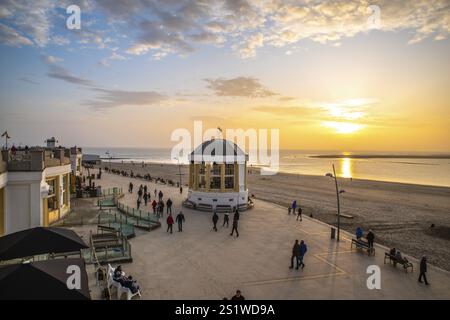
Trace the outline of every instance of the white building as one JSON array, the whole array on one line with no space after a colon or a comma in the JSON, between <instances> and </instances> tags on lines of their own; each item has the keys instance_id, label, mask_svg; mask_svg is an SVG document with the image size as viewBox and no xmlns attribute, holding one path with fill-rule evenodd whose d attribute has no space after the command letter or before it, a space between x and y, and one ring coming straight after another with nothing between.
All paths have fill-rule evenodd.
<instances>
[{"instance_id":1,"label":"white building","mask_svg":"<svg viewBox=\"0 0 450 320\"><path fill-rule=\"evenodd\" d=\"M81 148L73 147L71 148L70 149L70 159L72 171L73 176L80 176L81 174L82 156L83 158L82 150Z\"/></svg>"},{"instance_id":2,"label":"white building","mask_svg":"<svg viewBox=\"0 0 450 320\"><path fill-rule=\"evenodd\" d=\"M32 148L30 149L13 151L4 149L0 161L0 236L25 229L38 226L46 226L68 214L70 210L70 182L71 166L67 151L63 149L57 149Z\"/></svg>"},{"instance_id":3,"label":"white building","mask_svg":"<svg viewBox=\"0 0 450 320\"><path fill-rule=\"evenodd\" d=\"M214 139L204 142L193 151L189 156L189 186L188 197L185 204L190 205L199 210L211 210L215 209L218 211L231 210L237 206L242 210L247 209L248 205L247 172L246 165L249 157L234 143L223 139Z\"/></svg>"}]
</instances>

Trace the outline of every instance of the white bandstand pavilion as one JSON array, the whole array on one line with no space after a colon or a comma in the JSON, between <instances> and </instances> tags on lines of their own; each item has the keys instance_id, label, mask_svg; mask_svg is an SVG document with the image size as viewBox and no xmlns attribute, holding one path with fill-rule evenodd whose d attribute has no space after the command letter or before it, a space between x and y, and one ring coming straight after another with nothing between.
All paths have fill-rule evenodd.
<instances>
[{"instance_id":1,"label":"white bandstand pavilion","mask_svg":"<svg viewBox=\"0 0 450 320\"><path fill-rule=\"evenodd\" d=\"M214 210L221 211L227 211L232 210L237 207L241 210L247 209L248 205L247 172L246 166L248 159L248 155L233 142L222 139L213 139L204 142L200 145L188 156L189 162L189 186L187 204L197 209L208 211Z\"/></svg>"}]
</instances>

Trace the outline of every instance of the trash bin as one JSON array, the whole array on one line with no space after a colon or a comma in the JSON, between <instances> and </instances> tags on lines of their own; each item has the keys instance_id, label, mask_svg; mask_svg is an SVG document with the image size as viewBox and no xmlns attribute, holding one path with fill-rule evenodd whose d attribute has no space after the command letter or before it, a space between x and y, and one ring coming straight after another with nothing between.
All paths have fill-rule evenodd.
<instances>
[{"instance_id":1,"label":"trash bin","mask_svg":"<svg viewBox=\"0 0 450 320\"><path fill-rule=\"evenodd\" d=\"M336 228L332 227L331 228L331 239L335 239L336 232Z\"/></svg>"}]
</instances>

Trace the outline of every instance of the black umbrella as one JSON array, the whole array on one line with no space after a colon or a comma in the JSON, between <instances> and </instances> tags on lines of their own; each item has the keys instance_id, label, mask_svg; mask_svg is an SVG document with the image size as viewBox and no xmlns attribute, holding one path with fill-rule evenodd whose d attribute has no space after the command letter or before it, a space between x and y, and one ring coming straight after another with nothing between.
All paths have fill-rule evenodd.
<instances>
[{"instance_id":1,"label":"black umbrella","mask_svg":"<svg viewBox=\"0 0 450 320\"><path fill-rule=\"evenodd\" d=\"M87 274L84 260L80 258L71 258L67 259L57 259L19 264L0 266L0 300L86 300L90 299ZM79 290L77 287L70 289L68 285L77 285L76 281L72 281L75 276L79 276ZM75 271L74 273L73 268L81 272Z\"/></svg>"},{"instance_id":2,"label":"black umbrella","mask_svg":"<svg viewBox=\"0 0 450 320\"><path fill-rule=\"evenodd\" d=\"M80 237L73 231L65 228L47 227L38 227L29 229L9 234L0 238L0 260L8 260L42 254L51 253L75 252L88 247Z\"/></svg>"}]
</instances>

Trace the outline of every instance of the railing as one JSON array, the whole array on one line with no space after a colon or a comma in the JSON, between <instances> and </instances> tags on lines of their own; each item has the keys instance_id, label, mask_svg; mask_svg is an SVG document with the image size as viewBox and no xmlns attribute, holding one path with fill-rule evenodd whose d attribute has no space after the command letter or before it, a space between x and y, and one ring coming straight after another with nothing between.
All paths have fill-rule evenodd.
<instances>
[{"instance_id":1,"label":"railing","mask_svg":"<svg viewBox=\"0 0 450 320\"><path fill-rule=\"evenodd\" d=\"M143 212L143 211L139 209L131 208L129 206L122 204L124 203L117 202L117 208L126 215L125 216L125 217L130 216L136 218L139 225L139 220L142 220L153 223L160 224L158 214L156 214L148 212Z\"/></svg>"}]
</instances>

